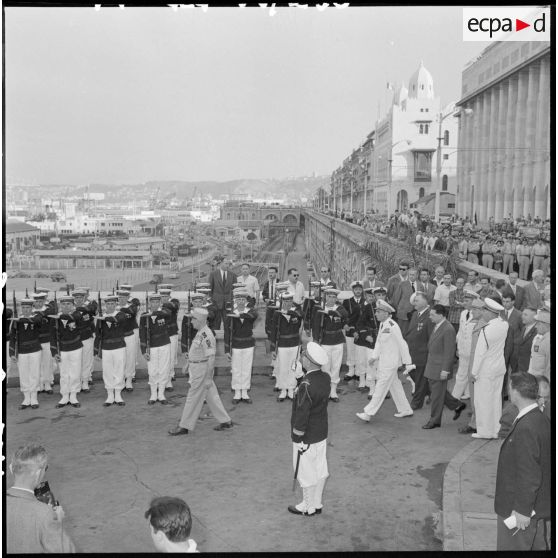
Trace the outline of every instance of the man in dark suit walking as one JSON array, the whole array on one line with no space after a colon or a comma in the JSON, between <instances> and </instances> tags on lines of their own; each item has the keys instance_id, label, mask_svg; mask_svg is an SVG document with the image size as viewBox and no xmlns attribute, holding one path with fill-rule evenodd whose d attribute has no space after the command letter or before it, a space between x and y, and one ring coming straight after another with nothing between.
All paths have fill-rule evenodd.
<instances>
[{"instance_id":1,"label":"man in dark suit walking","mask_svg":"<svg viewBox=\"0 0 558 558\"><path fill-rule=\"evenodd\" d=\"M534 338L537 334L535 317L537 312L536 309L527 307L522 311L522 320L523 326L517 331L513 342L512 351L510 356L509 363L511 374L528 371L531 355L531 350Z\"/></svg>"},{"instance_id":2,"label":"man in dark suit walking","mask_svg":"<svg viewBox=\"0 0 558 558\"><path fill-rule=\"evenodd\" d=\"M220 268L214 271L210 274L209 281L211 292L211 298L217 307L218 311L215 317L214 326L215 330L220 329L223 318L227 312L227 302L231 311L232 307L232 296L233 286L237 281L237 277L235 273L229 270L231 261L224 259L220 263Z\"/></svg>"},{"instance_id":3,"label":"man in dark suit walking","mask_svg":"<svg viewBox=\"0 0 558 558\"><path fill-rule=\"evenodd\" d=\"M527 373L511 375L510 388L510 400L520 410L511 429L501 446L498 463L494 507L497 516L497 550L519 551L540 550L549 550L546 545L544 533L546 529L545 523L551 516L551 478L552 474L551 455L551 430L550 423L537 405L538 383L535 377ZM511 522L512 527L506 526L505 521Z\"/></svg>"},{"instance_id":4,"label":"man in dark suit walking","mask_svg":"<svg viewBox=\"0 0 558 558\"><path fill-rule=\"evenodd\" d=\"M428 342L431 334L434 328L434 324L430 319L429 306L426 294L422 292L418 292L413 295L410 298L415 310L412 314L408 329L404 337L408 345L412 361L416 368L410 372L411 377L415 383L415 387L411 403L411 409L416 410L422 408L426 396L430 394L428 379L424 377L424 372L428 355Z\"/></svg>"},{"instance_id":5,"label":"man in dark suit walking","mask_svg":"<svg viewBox=\"0 0 558 558\"><path fill-rule=\"evenodd\" d=\"M407 279L398 283L395 289L391 303L396 309L396 315L398 324L404 337L406 333L409 325L410 315L414 308L410 302L410 297L414 292L417 272L416 269L409 269Z\"/></svg>"},{"instance_id":6,"label":"man in dark suit walking","mask_svg":"<svg viewBox=\"0 0 558 558\"><path fill-rule=\"evenodd\" d=\"M515 297L515 301L514 305L517 310L522 311L524 307L525 301L525 291L523 287L517 285L518 277L518 272L512 271L509 275L508 285L507 283L506 287L514 293Z\"/></svg>"},{"instance_id":7,"label":"man in dark suit walking","mask_svg":"<svg viewBox=\"0 0 558 558\"><path fill-rule=\"evenodd\" d=\"M502 292L502 305L504 306L504 310L501 314L501 318L507 322L508 322L508 331L505 344L504 352L504 356L506 367L506 372L502 388L502 395L504 398L507 394L508 374L509 364L513 350L514 342L515 338L521 329L522 327L522 313L515 308L515 296L512 290L506 287Z\"/></svg>"},{"instance_id":8,"label":"man in dark suit walking","mask_svg":"<svg viewBox=\"0 0 558 558\"><path fill-rule=\"evenodd\" d=\"M435 325L428 343L428 355L424 375L429 381L431 393L431 419L421 428L430 429L441 426L441 421L444 404L454 412L454 420L458 419L466 405L451 395L447 389L447 382L453 372L456 350L456 333L452 325L446 320L447 310L444 306L437 304L430 309L430 318Z\"/></svg>"}]
</instances>

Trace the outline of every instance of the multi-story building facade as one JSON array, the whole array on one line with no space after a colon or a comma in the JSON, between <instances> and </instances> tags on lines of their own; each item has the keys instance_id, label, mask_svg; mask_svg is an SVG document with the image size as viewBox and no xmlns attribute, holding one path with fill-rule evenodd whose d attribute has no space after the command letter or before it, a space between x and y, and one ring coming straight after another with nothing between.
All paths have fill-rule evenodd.
<instances>
[{"instance_id":1,"label":"multi-story building facade","mask_svg":"<svg viewBox=\"0 0 558 558\"><path fill-rule=\"evenodd\" d=\"M551 77L550 44L546 42L494 42L462 71L462 99L457 103L461 110L459 131L457 213L485 224L492 216L497 221L505 217L538 217L545 219L550 217L550 95Z\"/></svg>"}]
</instances>

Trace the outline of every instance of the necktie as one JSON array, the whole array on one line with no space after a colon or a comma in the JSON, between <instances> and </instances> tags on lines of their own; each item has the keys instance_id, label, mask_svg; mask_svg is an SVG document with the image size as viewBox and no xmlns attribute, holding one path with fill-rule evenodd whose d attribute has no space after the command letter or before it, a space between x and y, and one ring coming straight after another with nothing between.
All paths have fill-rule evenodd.
<instances>
[{"instance_id":1,"label":"necktie","mask_svg":"<svg viewBox=\"0 0 558 558\"><path fill-rule=\"evenodd\" d=\"M469 320L470 316L470 311L467 311L466 318L467 322Z\"/></svg>"},{"instance_id":2,"label":"necktie","mask_svg":"<svg viewBox=\"0 0 558 558\"><path fill-rule=\"evenodd\" d=\"M274 300L274 282L273 279L270 283L270 299Z\"/></svg>"},{"instance_id":3,"label":"necktie","mask_svg":"<svg viewBox=\"0 0 558 558\"><path fill-rule=\"evenodd\" d=\"M223 274L223 283L226 283L226 271L224 271Z\"/></svg>"},{"instance_id":4,"label":"necktie","mask_svg":"<svg viewBox=\"0 0 558 558\"><path fill-rule=\"evenodd\" d=\"M415 283L412 283L412 287L413 293L417 291L416 290Z\"/></svg>"}]
</instances>

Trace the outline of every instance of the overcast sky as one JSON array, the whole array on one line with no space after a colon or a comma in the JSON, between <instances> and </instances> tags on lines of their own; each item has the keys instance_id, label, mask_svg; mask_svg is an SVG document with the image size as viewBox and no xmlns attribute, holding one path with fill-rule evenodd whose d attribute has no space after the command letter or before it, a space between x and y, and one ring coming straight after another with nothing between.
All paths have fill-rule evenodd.
<instances>
[{"instance_id":1,"label":"overcast sky","mask_svg":"<svg viewBox=\"0 0 558 558\"><path fill-rule=\"evenodd\" d=\"M434 79L435 94L446 104L459 99L463 65L483 50L485 43L462 43L462 7L352 7L347 9L279 8L272 18L268 9L248 8L171 9L167 8L9 8L5 9L6 172L9 180L72 184L103 183L136 183L151 180L226 180L240 178L274 178L331 173L374 127L380 102L385 113L388 97L386 82L406 82L422 60Z\"/></svg>"}]
</instances>

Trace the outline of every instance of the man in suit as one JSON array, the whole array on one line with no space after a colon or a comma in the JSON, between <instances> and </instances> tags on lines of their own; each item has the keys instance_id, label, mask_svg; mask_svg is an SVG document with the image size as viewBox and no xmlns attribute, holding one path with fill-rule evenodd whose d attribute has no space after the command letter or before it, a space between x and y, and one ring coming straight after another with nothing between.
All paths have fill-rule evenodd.
<instances>
[{"instance_id":1,"label":"man in suit","mask_svg":"<svg viewBox=\"0 0 558 558\"><path fill-rule=\"evenodd\" d=\"M48 464L48 458L46 450L42 446L31 444L18 449L12 459L9 469L14 476L14 484L7 492L5 512L7 533L7 554L72 553L76 551L74 544L63 527L64 511L51 495L50 503L45 503L35 497L34 491L44 479Z\"/></svg>"},{"instance_id":2,"label":"man in suit","mask_svg":"<svg viewBox=\"0 0 558 558\"><path fill-rule=\"evenodd\" d=\"M531 355L531 350L534 338L537 334L535 317L537 312L536 309L527 307L523 310L521 318L522 320L522 326L515 336L509 361L510 370L511 374L528 371Z\"/></svg>"},{"instance_id":3,"label":"man in suit","mask_svg":"<svg viewBox=\"0 0 558 558\"><path fill-rule=\"evenodd\" d=\"M514 271L509 273L509 278L507 288L513 292L515 296L515 300L514 305L517 310L522 311L524 307L525 292L524 288L517 284L518 278L518 273Z\"/></svg>"},{"instance_id":4,"label":"man in suit","mask_svg":"<svg viewBox=\"0 0 558 558\"><path fill-rule=\"evenodd\" d=\"M392 276L388 279L387 286L387 299L391 301L397 286L401 281L407 280L408 276L408 270L410 266L407 261L401 261L399 265L399 273Z\"/></svg>"},{"instance_id":5,"label":"man in suit","mask_svg":"<svg viewBox=\"0 0 558 558\"><path fill-rule=\"evenodd\" d=\"M405 364L405 372L410 372L411 358L408 347L396 322L389 317L396 310L383 300L378 300L376 304L376 316L379 324L378 337L373 352L372 361L377 360L377 381L374 393L371 400L362 413L356 413L357 417L366 422L370 422L371 417L378 412L389 390L390 391L398 412L393 416L400 418L412 416L413 412L407 399L402 385L398 375L398 369Z\"/></svg>"},{"instance_id":6,"label":"man in suit","mask_svg":"<svg viewBox=\"0 0 558 558\"><path fill-rule=\"evenodd\" d=\"M508 328L508 324L499 316L504 309L500 304L489 298L484 298L484 306L483 317L487 323L480 333L474 352L471 373L475 385L474 394L474 401L477 431L471 437L486 439L497 439L502 409L502 384L506 370L504 356L504 351Z\"/></svg>"},{"instance_id":7,"label":"man in suit","mask_svg":"<svg viewBox=\"0 0 558 558\"><path fill-rule=\"evenodd\" d=\"M419 275L419 279L418 290L425 293L430 306L433 302L436 287L430 282L429 277L429 271L426 269L421 269Z\"/></svg>"},{"instance_id":8,"label":"man in suit","mask_svg":"<svg viewBox=\"0 0 558 558\"><path fill-rule=\"evenodd\" d=\"M218 312L215 318L214 326L216 330L221 329L221 322L228 311L232 310L232 296L233 286L237 281L237 277L235 273L230 270L230 260L223 259L220 264L220 268L214 271L210 274L209 281L211 292L211 298L216 305ZM227 311L227 304L229 308Z\"/></svg>"},{"instance_id":9,"label":"man in suit","mask_svg":"<svg viewBox=\"0 0 558 558\"><path fill-rule=\"evenodd\" d=\"M544 272L541 270L535 270L532 274L532 280L526 288L525 286L525 306L533 307L538 309L542 306L544 287Z\"/></svg>"},{"instance_id":10,"label":"man in suit","mask_svg":"<svg viewBox=\"0 0 558 558\"><path fill-rule=\"evenodd\" d=\"M542 309L537 312L535 317L537 333L533 341L530 362L528 372L535 376L543 375L550 381L551 367L551 362L552 352L550 335L551 323L551 316L549 311Z\"/></svg>"},{"instance_id":11,"label":"man in suit","mask_svg":"<svg viewBox=\"0 0 558 558\"><path fill-rule=\"evenodd\" d=\"M458 419L461 413L467 406L451 395L447 389L447 381L452 376L456 350L456 334L454 328L446 319L447 310L444 306L437 304L430 309L430 318L435 326L428 342L428 355L424 375L429 381L431 393L431 416L429 420L422 428L431 429L441 426L442 413L444 405L454 411L454 420Z\"/></svg>"},{"instance_id":12,"label":"man in suit","mask_svg":"<svg viewBox=\"0 0 558 558\"><path fill-rule=\"evenodd\" d=\"M329 287L333 288L337 288L335 282L331 279L330 272L331 272L330 268L326 266L322 266L320 269L320 282L322 287L322 291Z\"/></svg>"},{"instance_id":13,"label":"man in suit","mask_svg":"<svg viewBox=\"0 0 558 558\"><path fill-rule=\"evenodd\" d=\"M418 292L411 295L410 300L415 310L412 314L407 331L404 337L407 343L412 362L417 367L410 372L411 377L415 383L415 388L410 405L413 410L422 408L426 396L430 395L430 391L428 381L424 376L424 372L428 354L428 341L434 328L434 324L429 318L429 304L425 293Z\"/></svg>"},{"instance_id":14,"label":"man in suit","mask_svg":"<svg viewBox=\"0 0 558 558\"><path fill-rule=\"evenodd\" d=\"M508 333L506 339L504 351L504 355L506 367L506 372L504 379L502 390L503 397L505 397L507 393L507 385L509 365L514 345L514 341L522 326L522 315L515 307L515 296L512 290L506 287L502 290L502 305L504 306L504 310L501 315L501 318L508 323Z\"/></svg>"},{"instance_id":15,"label":"man in suit","mask_svg":"<svg viewBox=\"0 0 558 558\"><path fill-rule=\"evenodd\" d=\"M416 283L416 269L408 269L408 278L397 285L391 303L396 309L397 322L401 330L403 337L406 334L409 324L410 315L414 309L414 308L410 301L410 297L414 292L414 286Z\"/></svg>"},{"instance_id":16,"label":"man in suit","mask_svg":"<svg viewBox=\"0 0 558 558\"><path fill-rule=\"evenodd\" d=\"M370 264L366 269L366 278L362 282L364 290L372 288L373 289L381 286L385 286L383 282L379 280L376 274L376 268Z\"/></svg>"},{"instance_id":17,"label":"man in suit","mask_svg":"<svg viewBox=\"0 0 558 558\"><path fill-rule=\"evenodd\" d=\"M270 330L272 317L274 312L277 307L276 301L277 290L276 288L279 281L277 278L278 269L275 265L268 268L268 279L265 283L262 290L262 298L266 304L265 327L265 331L269 339L272 330Z\"/></svg>"},{"instance_id":18,"label":"man in suit","mask_svg":"<svg viewBox=\"0 0 558 558\"><path fill-rule=\"evenodd\" d=\"M328 413L327 409L331 386L331 379L329 374L321 369L328 364L329 358L325 350L314 342L309 342L301 356L302 369L306 371L295 391L291 415L291 436L293 444L293 464L297 479L303 491L303 501L295 506L288 506L288 511L296 515L310 516L322 513L322 495L326 480L329 475L327 461Z\"/></svg>"},{"instance_id":19,"label":"man in suit","mask_svg":"<svg viewBox=\"0 0 558 558\"><path fill-rule=\"evenodd\" d=\"M520 411L501 447L498 462L494 506L497 517L497 551L511 551L548 550L544 536L545 522L550 519L552 510L551 501L552 496L551 483L552 474L551 455L551 424L537 406L538 384L536 378L528 374L511 375L510 390L510 400ZM510 530L503 521L510 518L516 524Z\"/></svg>"},{"instance_id":20,"label":"man in suit","mask_svg":"<svg viewBox=\"0 0 558 558\"><path fill-rule=\"evenodd\" d=\"M348 373L344 376L344 381L349 381L356 378L355 370L356 360L355 354L354 335L356 325L358 321L365 302L362 284L358 281L353 281L350 285L353 292L353 297L344 300L342 304L347 312L348 316L347 320L343 328L345 334L346 352L346 364L348 368Z\"/></svg>"}]
</instances>

